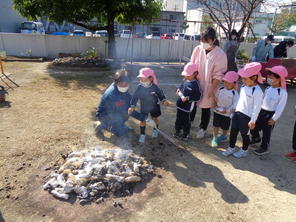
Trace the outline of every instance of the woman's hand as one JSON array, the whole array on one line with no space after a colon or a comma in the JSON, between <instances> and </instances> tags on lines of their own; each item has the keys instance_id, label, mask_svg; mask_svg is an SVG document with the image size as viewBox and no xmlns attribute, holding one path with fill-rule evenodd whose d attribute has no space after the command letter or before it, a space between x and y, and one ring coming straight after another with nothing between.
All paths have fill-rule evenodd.
<instances>
[{"instance_id":1,"label":"woman's hand","mask_svg":"<svg viewBox=\"0 0 296 222\"><path fill-rule=\"evenodd\" d=\"M251 122L249 122L248 125L249 129L253 130L255 127L255 123Z\"/></svg>"},{"instance_id":2,"label":"woman's hand","mask_svg":"<svg viewBox=\"0 0 296 222\"><path fill-rule=\"evenodd\" d=\"M129 108L128 110L128 114L131 115L135 109L136 108Z\"/></svg>"},{"instance_id":3,"label":"woman's hand","mask_svg":"<svg viewBox=\"0 0 296 222\"><path fill-rule=\"evenodd\" d=\"M273 126L274 125L276 121L272 119L271 118L268 122L268 125Z\"/></svg>"}]
</instances>

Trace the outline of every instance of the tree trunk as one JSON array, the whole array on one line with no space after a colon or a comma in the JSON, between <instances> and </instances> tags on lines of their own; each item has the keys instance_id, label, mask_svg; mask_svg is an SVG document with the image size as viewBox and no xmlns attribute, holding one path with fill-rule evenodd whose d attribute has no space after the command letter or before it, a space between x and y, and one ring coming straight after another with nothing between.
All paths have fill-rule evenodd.
<instances>
[{"instance_id":1,"label":"tree trunk","mask_svg":"<svg viewBox=\"0 0 296 222\"><path fill-rule=\"evenodd\" d=\"M108 24L107 28L108 34L108 54L109 58L114 58L116 55L115 38L114 33L114 21L115 19L113 15L109 15L108 18Z\"/></svg>"}]
</instances>

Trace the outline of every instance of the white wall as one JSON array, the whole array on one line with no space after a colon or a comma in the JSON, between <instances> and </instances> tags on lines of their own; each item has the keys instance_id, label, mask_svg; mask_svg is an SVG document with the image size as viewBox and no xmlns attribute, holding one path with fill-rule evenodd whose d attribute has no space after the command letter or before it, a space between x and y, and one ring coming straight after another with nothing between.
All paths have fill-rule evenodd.
<instances>
[{"instance_id":1,"label":"white wall","mask_svg":"<svg viewBox=\"0 0 296 222\"><path fill-rule=\"evenodd\" d=\"M0 33L0 50L6 51L7 55L16 56L29 56L28 51L30 51L32 57L42 57L53 58L57 57L59 53L80 53L84 52L91 47L95 47L98 51L101 57L106 57L107 50L106 38L67 36L43 35L18 34L14 33ZM116 38L116 57L122 59L130 60L131 58L134 60L159 61L178 61L185 57L190 58L193 50L199 43L198 41L155 40L151 39L133 39ZM241 43L240 49L246 49L248 55L251 56L255 44L251 43ZM289 57L296 57L296 45L291 49L289 49L288 54Z\"/></svg>"}]
</instances>

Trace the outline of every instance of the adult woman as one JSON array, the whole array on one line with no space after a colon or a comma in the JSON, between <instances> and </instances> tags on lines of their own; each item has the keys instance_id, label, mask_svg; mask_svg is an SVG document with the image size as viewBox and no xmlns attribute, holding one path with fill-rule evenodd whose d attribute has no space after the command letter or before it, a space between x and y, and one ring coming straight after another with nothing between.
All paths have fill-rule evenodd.
<instances>
[{"instance_id":1,"label":"adult woman","mask_svg":"<svg viewBox=\"0 0 296 222\"><path fill-rule=\"evenodd\" d=\"M229 35L229 40L226 41L224 47L224 52L226 53L228 62L228 66L227 71L233 71L237 72L238 71L236 61L235 62L236 58L237 52L239 48L239 36L236 30L232 30L230 36Z\"/></svg>"},{"instance_id":2,"label":"adult woman","mask_svg":"<svg viewBox=\"0 0 296 222\"><path fill-rule=\"evenodd\" d=\"M215 30L210 27L201 35L201 45L197 46L194 50L191 57L191 62L197 64L199 68L199 79L202 92L202 97L198 105L202 110L201 121L197 135L197 138L203 138L209 123L211 113L210 109L215 106L215 94L218 86L227 70L227 57L223 50L219 46L219 42L217 39Z\"/></svg>"}]
</instances>

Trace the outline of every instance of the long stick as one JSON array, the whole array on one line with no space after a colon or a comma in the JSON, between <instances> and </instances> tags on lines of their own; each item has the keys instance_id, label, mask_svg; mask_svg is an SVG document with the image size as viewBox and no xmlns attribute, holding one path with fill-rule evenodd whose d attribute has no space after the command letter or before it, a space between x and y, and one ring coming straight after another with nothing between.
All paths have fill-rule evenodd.
<instances>
[{"instance_id":1,"label":"long stick","mask_svg":"<svg viewBox=\"0 0 296 222\"><path fill-rule=\"evenodd\" d=\"M177 141L167 134L158 128L155 128L163 137L169 141L174 145L180 148L185 149L187 148L185 147L177 142Z\"/></svg>"}]
</instances>

